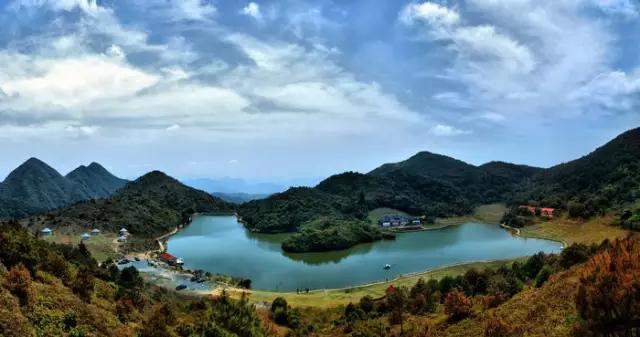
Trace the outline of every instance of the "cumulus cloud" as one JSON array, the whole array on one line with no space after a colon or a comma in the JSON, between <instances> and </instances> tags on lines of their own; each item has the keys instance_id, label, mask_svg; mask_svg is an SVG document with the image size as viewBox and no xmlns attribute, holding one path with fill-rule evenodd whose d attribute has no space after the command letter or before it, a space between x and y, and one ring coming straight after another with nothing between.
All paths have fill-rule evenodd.
<instances>
[{"instance_id":1,"label":"cumulus cloud","mask_svg":"<svg viewBox=\"0 0 640 337\"><path fill-rule=\"evenodd\" d=\"M433 136L447 137L463 135L467 135L473 133L469 130L462 130L449 125L441 124L437 124L429 129L429 131Z\"/></svg>"},{"instance_id":2,"label":"cumulus cloud","mask_svg":"<svg viewBox=\"0 0 640 337\"><path fill-rule=\"evenodd\" d=\"M460 20L460 16L457 10L448 8L433 2L426 2L422 3L412 3L406 6L400 13L400 19L406 24L411 24L417 21L424 21L439 28L444 28L453 26L458 24Z\"/></svg>"},{"instance_id":3,"label":"cumulus cloud","mask_svg":"<svg viewBox=\"0 0 640 337\"><path fill-rule=\"evenodd\" d=\"M249 16L257 20L262 20L262 14L260 10L260 6L256 3L254 2L250 2L241 10L241 14Z\"/></svg>"}]
</instances>

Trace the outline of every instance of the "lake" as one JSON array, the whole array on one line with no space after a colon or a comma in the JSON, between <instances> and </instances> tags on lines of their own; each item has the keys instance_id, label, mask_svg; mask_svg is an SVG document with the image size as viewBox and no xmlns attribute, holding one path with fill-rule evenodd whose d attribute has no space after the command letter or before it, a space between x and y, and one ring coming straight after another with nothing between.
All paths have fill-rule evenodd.
<instances>
[{"instance_id":1,"label":"lake","mask_svg":"<svg viewBox=\"0 0 640 337\"><path fill-rule=\"evenodd\" d=\"M396 240L362 244L347 250L334 252L291 254L283 252L280 245L288 234L256 234L245 229L234 216L196 216L192 223L170 238L167 244L169 253L184 259L186 269L202 269L213 273L250 278L254 289L284 291L299 289L340 288L393 278L399 275L432 269L442 266L473 261L503 259L531 255L537 252L558 252L563 247L560 243L548 240L520 238L496 225L469 223L443 229L398 234ZM383 270L385 263L393 267L389 270Z\"/></svg>"}]
</instances>

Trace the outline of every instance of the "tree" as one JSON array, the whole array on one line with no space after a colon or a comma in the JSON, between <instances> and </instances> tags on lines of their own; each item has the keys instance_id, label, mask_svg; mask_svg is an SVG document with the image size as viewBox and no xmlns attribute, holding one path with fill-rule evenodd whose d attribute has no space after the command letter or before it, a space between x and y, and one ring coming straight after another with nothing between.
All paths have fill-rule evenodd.
<instances>
[{"instance_id":1,"label":"tree","mask_svg":"<svg viewBox=\"0 0 640 337\"><path fill-rule=\"evenodd\" d=\"M11 267L5 279L5 286L11 293L17 297L22 306L29 305L33 299L34 293L32 286L32 281L30 272L24 265L20 264Z\"/></svg>"},{"instance_id":2,"label":"tree","mask_svg":"<svg viewBox=\"0 0 640 337\"><path fill-rule=\"evenodd\" d=\"M535 279L535 286L537 287L541 287L549 278L553 273L553 269L549 265L545 265L539 272Z\"/></svg>"},{"instance_id":3,"label":"tree","mask_svg":"<svg viewBox=\"0 0 640 337\"><path fill-rule=\"evenodd\" d=\"M95 280L93 274L86 268L80 268L75 280L72 285L72 289L74 293L78 295L82 300L88 303L91 301L91 298L94 291L95 284Z\"/></svg>"},{"instance_id":4,"label":"tree","mask_svg":"<svg viewBox=\"0 0 640 337\"><path fill-rule=\"evenodd\" d=\"M394 291L390 292L386 295L386 302L391 311L391 314L389 318L391 324L400 324L401 334L405 333L404 332L404 316L406 315L407 297L407 293L406 288L402 287L397 287Z\"/></svg>"},{"instance_id":5,"label":"tree","mask_svg":"<svg viewBox=\"0 0 640 337\"><path fill-rule=\"evenodd\" d=\"M576 297L576 307L583 321L581 328L597 336L636 336L640 334L640 244L632 238L614 242L612 247L596 255L587 263L582 271L578 293Z\"/></svg>"},{"instance_id":6,"label":"tree","mask_svg":"<svg viewBox=\"0 0 640 337\"><path fill-rule=\"evenodd\" d=\"M570 217L577 218L586 217L585 206L583 203L576 201L570 201L568 204L568 209L569 215Z\"/></svg>"},{"instance_id":7,"label":"tree","mask_svg":"<svg viewBox=\"0 0 640 337\"><path fill-rule=\"evenodd\" d=\"M583 244L574 243L570 246L562 250L560 257L560 264L562 268L567 269L576 264L582 263L588 260L590 254L589 247Z\"/></svg>"},{"instance_id":8,"label":"tree","mask_svg":"<svg viewBox=\"0 0 640 337\"><path fill-rule=\"evenodd\" d=\"M466 318L471 314L472 304L471 300L465 296L463 292L462 292L456 288L447 293L444 303L445 312L449 317L450 320L455 321Z\"/></svg>"}]
</instances>

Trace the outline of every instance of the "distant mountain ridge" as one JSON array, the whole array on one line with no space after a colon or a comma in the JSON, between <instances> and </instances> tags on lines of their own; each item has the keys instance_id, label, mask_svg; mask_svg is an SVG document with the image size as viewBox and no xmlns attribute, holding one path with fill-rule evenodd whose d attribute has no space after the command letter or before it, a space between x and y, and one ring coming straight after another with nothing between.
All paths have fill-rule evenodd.
<instances>
[{"instance_id":1,"label":"distant mountain ridge","mask_svg":"<svg viewBox=\"0 0 640 337\"><path fill-rule=\"evenodd\" d=\"M395 208L411 214L443 217L470 213L477 204L502 201L512 194L515 186L528 179L542 169L527 166L497 162L476 166L442 155L426 152L421 152L406 160L396 163L385 164L366 174L349 172L334 175L322 181L315 188L296 188L274 195L262 200L251 201L240 206L239 213L249 228L260 231L272 232L297 230L303 223L325 216L334 216L365 218L369 210L381 207Z\"/></svg>"},{"instance_id":2,"label":"distant mountain ridge","mask_svg":"<svg viewBox=\"0 0 640 337\"><path fill-rule=\"evenodd\" d=\"M70 206L53 210L43 215L39 215L23 221L32 228L67 226L74 226L89 229L94 228L116 232L122 227L126 227L131 233L144 238L151 238L167 232L179 225L185 223L193 213L231 213L234 209L233 205L202 191L189 187L160 171L152 171L127 184L108 198L80 202Z\"/></svg>"},{"instance_id":3,"label":"distant mountain ridge","mask_svg":"<svg viewBox=\"0 0 640 337\"><path fill-rule=\"evenodd\" d=\"M104 198L109 196L122 187L128 182L128 180L119 178L113 175L98 163L94 162L87 166L82 165L69 173L64 177L84 187L87 194L92 198Z\"/></svg>"},{"instance_id":4,"label":"distant mountain ridge","mask_svg":"<svg viewBox=\"0 0 640 337\"><path fill-rule=\"evenodd\" d=\"M293 189L273 195L263 200L251 201L240 206L238 212L249 229L271 232L296 231L303 223L325 216L336 216L364 218L368 210L379 207L395 208L411 214L437 217L467 214L477 205L496 202L506 202L510 204L530 203L563 209L567 208L570 202L579 203L586 216L604 212L609 209L634 202L640 199L640 127L622 134L584 157L546 169L501 162L489 162L478 167L453 158L428 152L420 152L404 161L382 165L366 174L347 172L329 177L313 188Z\"/></svg>"},{"instance_id":5,"label":"distant mountain ridge","mask_svg":"<svg viewBox=\"0 0 640 337\"><path fill-rule=\"evenodd\" d=\"M71 172L67 176L63 176L53 168L37 158L30 158L11 172L4 181L0 183L0 218L19 218L56 208L66 206L84 200L107 197L126 184L126 180L117 178L97 163L93 163L86 167L81 166Z\"/></svg>"}]
</instances>

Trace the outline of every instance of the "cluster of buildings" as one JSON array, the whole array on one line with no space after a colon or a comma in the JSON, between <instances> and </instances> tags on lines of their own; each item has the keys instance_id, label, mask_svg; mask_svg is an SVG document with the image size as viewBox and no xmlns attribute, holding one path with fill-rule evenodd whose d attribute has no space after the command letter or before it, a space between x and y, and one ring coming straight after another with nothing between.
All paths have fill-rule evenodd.
<instances>
[{"instance_id":1,"label":"cluster of buildings","mask_svg":"<svg viewBox=\"0 0 640 337\"><path fill-rule=\"evenodd\" d=\"M554 217L555 208L541 207L537 207L525 205L522 205L518 207L521 210L525 210L531 214L533 216L537 215L537 210L539 210L539 216L551 219Z\"/></svg>"},{"instance_id":2,"label":"cluster of buildings","mask_svg":"<svg viewBox=\"0 0 640 337\"><path fill-rule=\"evenodd\" d=\"M384 215L379 220L379 225L384 228L393 227L400 227L417 226L421 226L421 221L419 218L401 215Z\"/></svg>"}]
</instances>

